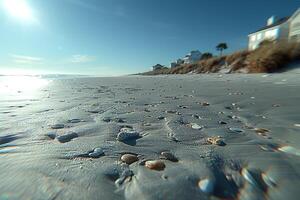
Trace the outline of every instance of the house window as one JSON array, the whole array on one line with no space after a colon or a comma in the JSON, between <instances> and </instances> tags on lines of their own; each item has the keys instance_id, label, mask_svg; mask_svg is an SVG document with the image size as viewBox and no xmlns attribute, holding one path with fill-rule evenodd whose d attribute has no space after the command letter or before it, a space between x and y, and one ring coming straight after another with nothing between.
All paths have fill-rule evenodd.
<instances>
[{"instance_id":1,"label":"house window","mask_svg":"<svg viewBox=\"0 0 300 200\"><path fill-rule=\"evenodd\" d=\"M266 35L266 38L271 39L275 39L276 38L278 33L278 29L275 29L267 31L265 35Z\"/></svg>"}]
</instances>

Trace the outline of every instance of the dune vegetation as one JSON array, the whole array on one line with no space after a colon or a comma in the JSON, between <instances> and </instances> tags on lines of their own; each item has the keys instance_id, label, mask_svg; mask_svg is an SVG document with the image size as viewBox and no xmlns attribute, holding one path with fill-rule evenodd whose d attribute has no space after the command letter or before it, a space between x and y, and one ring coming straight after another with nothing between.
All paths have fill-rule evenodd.
<instances>
[{"instance_id":1,"label":"dune vegetation","mask_svg":"<svg viewBox=\"0 0 300 200\"><path fill-rule=\"evenodd\" d=\"M278 42L274 43L270 41L264 41L260 46L260 47L252 51L244 50L232 53L232 54L222 56L218 56L210 58L205 58L196 63L192 64L183 64L179 66L172 68L165 68L147 72L141 74L146 75L173 74L185 74L192 73L196 74L201 73L215 73L219 72L234 73L270 73L285 69L290 63L295 62L300 60L300 44L298 43Z\"/></svg>"}]
</instances>

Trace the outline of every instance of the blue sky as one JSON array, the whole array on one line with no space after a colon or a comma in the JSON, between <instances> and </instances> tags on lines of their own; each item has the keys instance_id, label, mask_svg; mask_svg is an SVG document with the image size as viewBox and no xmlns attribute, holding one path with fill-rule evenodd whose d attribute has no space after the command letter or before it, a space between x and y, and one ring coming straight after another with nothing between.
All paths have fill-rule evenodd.
<instances>
[{"instance_id":1,"label":"blue sky","mask_svg":"<svg viewBox=\"0 0 300 200\"><path fill-rule=\"evenodd\" d=\"M90 74L104 76L119 75L140 72L149 70L152 65L159 63L167 65L173 60L183 56L191 50L198 49L202 52L208 51L214 53L216 44L227 41L230 52L247 47L247 34L265 25L267 18L272 15L276 15L280 17L291 15L300 5L300 1L296 0L225 0L202 0L76 0L0 0L0 73L56 73L79 74ZM6 5L8 1L15 1L14 5Z\"/></svg>"}]
</instances>

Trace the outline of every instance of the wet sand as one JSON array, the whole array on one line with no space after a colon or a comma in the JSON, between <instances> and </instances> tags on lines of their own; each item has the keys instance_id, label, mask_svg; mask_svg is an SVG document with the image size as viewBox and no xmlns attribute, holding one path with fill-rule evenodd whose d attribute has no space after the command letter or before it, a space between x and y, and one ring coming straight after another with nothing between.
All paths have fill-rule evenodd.
<instances>
[{"instance_id":1,"label":"wet sand","mask_svg":"<svg viewBox=\"0 0 300 200\"><path fill-rule=\"evenodd\" d=\"M299 199L300 189L300 73L284 73L280 74L264 75L230 74L162 76L151 77L139 76L111 78L81 78L54 80L37 92L35 96L27 97L21 90L13 96L0 96L0 199L191 199Z\"/></svg>"}]
</instances>

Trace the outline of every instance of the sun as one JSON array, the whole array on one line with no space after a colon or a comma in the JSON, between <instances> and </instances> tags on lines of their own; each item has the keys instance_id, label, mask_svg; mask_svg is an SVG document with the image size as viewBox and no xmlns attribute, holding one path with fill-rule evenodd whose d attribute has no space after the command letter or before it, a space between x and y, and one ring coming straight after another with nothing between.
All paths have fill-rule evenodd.
<instances>
[{"instance_id":1,"label":"sun","mask_svg":"<svg viewBox=\"0 0 300 200\"><path fill-rule=\"evenodd\" d=\"M9 15L17 19L18 20L26 22L33 22L34 20L33 12L26 0L3 0L3 4L4 8Z\"/></svg>"}]
</instances>

